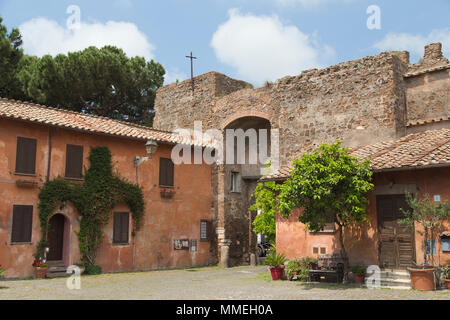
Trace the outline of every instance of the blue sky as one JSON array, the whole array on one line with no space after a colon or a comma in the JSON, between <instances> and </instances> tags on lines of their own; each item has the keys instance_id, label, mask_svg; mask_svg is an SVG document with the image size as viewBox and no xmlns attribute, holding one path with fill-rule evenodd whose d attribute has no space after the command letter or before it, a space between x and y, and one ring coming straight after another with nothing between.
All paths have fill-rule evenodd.
<instances>
[{"instance_id":1,"label":"blue sky","mask_svg":"<svg viewBox=\"0 0 450 320\"><path fill-rule=\"evenodd\" d=\"M167 83L184 79L190 75L189 61L184 57L191 51L200 58L195 63L195 74L200 74L214 70L236 78L248 81L258 86L266 80L273 81L283 76L299 74L303 69L318 68L390 50L410 50L412 62L416 62L423 53L423 47L427 42L442 41L445 55L450 57L450 0L421 1L415 0L376 1L352 0L171 0L158 1L130 0L95 1L77 0L43 0L39 1L23 0L0 0L0 14L9 28L20 27L24 37L24 48L27 54L41 55L47 53L53 54L80 49L89 45L101 46L108 43L119 45L130 55L142 55L162 63L168 73ZM81 11L81 29L67 30L66 22L70 15L65 12L70 5L77 5ZM370 5L378 5L381 15L381 29L369 30L366 23L370 16L366 11Z\"/></svg>"}]
</instances>

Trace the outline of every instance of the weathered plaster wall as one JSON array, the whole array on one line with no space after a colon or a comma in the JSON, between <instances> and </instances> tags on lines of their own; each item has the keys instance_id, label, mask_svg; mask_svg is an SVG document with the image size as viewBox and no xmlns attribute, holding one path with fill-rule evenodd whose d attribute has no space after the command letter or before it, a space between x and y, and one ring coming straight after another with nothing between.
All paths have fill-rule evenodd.
<instances>
[{"instance_id":1,"label":"weathered plaster wall","mask_svg":"<svg viewBox=\"0 0 450 320\"><path fill-rule=\"evenodd\" d=\"M170 200L161 199L159 184L159 157L170 157L172 146L160 144L158 150L151 160L143 163L138 170L138 180L143 189L146 205L145 218L142 228L133 239L131 236L132 223L130 221L130 245L118 246L112 243L113 230L112 219L104 231L105 237L99 252L97 262L105 272L208 265L216 262L216 257L211 254L210 242L200 242L200 220L213 220L213 213L211 209L211 168L207 165L185 165L175 166L175 185L176 195ZM41 238L38 214L38 188L26 189L17 187L15 181L21 179L37 181L41 187L47 175L48 143L48 127L16 121L0 119L0 262L6 269L6 277L26 277L32 275L33 271L31 265L37 245ZM115 170L125 179L133 183L137 182L136 170L132 162L136 155L145 156L145 141L141 141L89 134L73 131L58 129L53 138L51 166L51 179L65 176L66 144L84 145L84 165L86 169L89 165L88 155L91 147L106 146L110 149ZM34 205L32 243L28 244L11 245L12 209L14 204ZM16 154L17 136L33 138L38 139L37 146L36 177L14 175ZM64 210L56 212L64 214L71 222L70 235L70 257L64 257L71 264L79 262L78 240L75 232L79 230L79 215L69 202ZM198 239L197 252L173 250L173 242L177 239ZM113 211L129 211L124 204L119 204Z\"/></svg>"}]
</instances>

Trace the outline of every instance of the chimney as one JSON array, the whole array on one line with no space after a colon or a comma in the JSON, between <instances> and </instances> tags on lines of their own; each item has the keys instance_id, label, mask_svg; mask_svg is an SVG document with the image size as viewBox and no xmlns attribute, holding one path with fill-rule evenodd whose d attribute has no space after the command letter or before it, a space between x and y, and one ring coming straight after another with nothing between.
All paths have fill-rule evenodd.
<instances>
[{"instance_id":1,"label":"chimney","mask_svg":"<svg viewBox=\"0 0 450 320\"><path fill-rule=\"evenodd\" d=\"M425 48L425 52L423 62L425 64L432 64L438 62L444 58L442 51L442 44L440 43L431 43L433 44L426 45Z\"/></svg>"}]
</instances>

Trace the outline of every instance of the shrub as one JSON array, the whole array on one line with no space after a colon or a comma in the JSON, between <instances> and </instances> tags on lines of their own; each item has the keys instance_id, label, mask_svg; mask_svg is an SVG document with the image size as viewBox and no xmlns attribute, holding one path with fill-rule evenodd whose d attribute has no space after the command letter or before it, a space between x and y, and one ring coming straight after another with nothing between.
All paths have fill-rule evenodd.
<instances>
[{"instance_id":1,"label":"shrub","mask_svg":"<svg viewBox=\"0 0 450 320\"><path fill-rule=\"evenodd\" d=\"M290 260L287 265L286 270L288 276L290 276L294 274L294 271L299 271L301 268L301 264L299 260L295 259L296 260Z\"/></svg>"},{"instance_id":2,"label":"shrub","mask_svg":"<svg viewBox=\"0 0 450 320\"><path fill-rule=\"evenodd\" d=\"M264 261L265 265L268 265L274 267L283 266L286 261L287 260L284 254L277 254L275 247L274 245L266 257Z\"/></svg>"},{"instance_id":3,"label":"shrub","mask_svg":"<svg viewBox=\"0 0 450 320\"><path fill-rule=\"evenodd\" d=\"M365 275L366 271L366 268L362 266L353 266L351 269L353 274L358 275L360 276Z\"/></svg>"},{"instance_id":4,"label":"shrub","mask_svg":"<svg viewBox=\"0 0 450 320\"><path fill-rule=\"evenodd\" d=\"M87 264L85 267L85 274L90 275L98 275L102 273L102 270L100 266Z\"/></svg>"}]
</instances>

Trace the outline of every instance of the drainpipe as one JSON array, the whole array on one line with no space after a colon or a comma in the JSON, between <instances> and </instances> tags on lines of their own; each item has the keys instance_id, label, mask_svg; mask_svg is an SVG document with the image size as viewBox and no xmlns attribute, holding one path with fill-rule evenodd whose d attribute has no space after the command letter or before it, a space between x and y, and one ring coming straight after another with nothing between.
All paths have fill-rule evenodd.
<instances>
[{"instance_id":1,"label":"drainpipe","mask_svg":"<svg viewBox=\"0 0 450 320\"><path fill-rule=\"evenodd\" d=\"M53 142L53 137L56 133L56 129L52 128L49 129L48 144L48 158L47 169L46 182L48 182L50 180L51 166L52 146Z\"/></svg>"}]
</instances>

